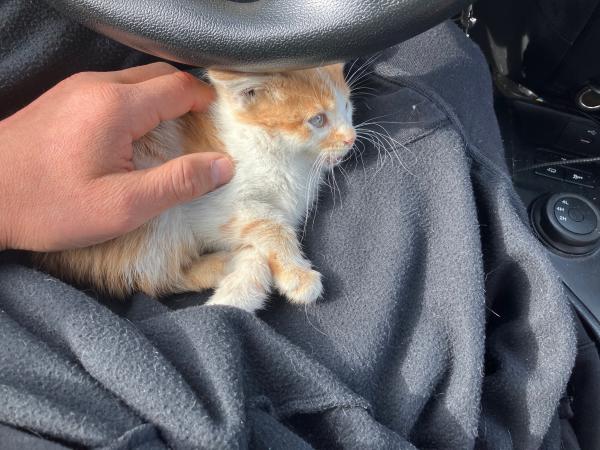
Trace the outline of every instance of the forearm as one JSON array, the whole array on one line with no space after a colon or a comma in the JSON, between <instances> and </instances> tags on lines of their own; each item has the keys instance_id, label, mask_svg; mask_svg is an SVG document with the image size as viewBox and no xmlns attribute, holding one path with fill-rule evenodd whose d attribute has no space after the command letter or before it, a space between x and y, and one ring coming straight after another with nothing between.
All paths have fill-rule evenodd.
<instances>
[{"instance_id":1,"label":"forearm","mask_svg":"<svg viewBox=\"0 0 600 450\"><path fill-rule=\"evenodd\" d=\"M7 123L9 119L0 121L0 207L0 251L3 251L11 247L9 235L12 234L9 232L10 226L9 221L12 214L12 209L10 203L13 195L10 176L7 172L8 161L10 161L10 152L9 148L11 139L7 132Z\"/></svg>"}]
</instances>

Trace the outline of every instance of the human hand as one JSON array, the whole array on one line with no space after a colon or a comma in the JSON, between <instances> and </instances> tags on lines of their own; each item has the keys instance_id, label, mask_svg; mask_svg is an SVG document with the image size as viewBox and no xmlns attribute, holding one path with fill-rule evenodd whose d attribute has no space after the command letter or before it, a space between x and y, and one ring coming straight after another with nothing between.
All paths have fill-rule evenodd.
<instances>
[{"instance_id":1,"label":"human hand","mask_svg":"<svg viewBox=\"0 0 600 450\"><path fill-rule=\"evenodd\" d=\"M163 62L114 72L88 72L75 75L58 84L29 105L0 123L0 250L4 248L50 251L87 246L113 238L132 230L168 208L208 192L225 183L233 176L233 166L229 159L218 153L200 153L183 156L151 169L135 170L132 160L133 152L132 143L157 126L161 121L173 119L190 111L204 110L214 98L212 87Z\"/></svg>"}]
</instances>

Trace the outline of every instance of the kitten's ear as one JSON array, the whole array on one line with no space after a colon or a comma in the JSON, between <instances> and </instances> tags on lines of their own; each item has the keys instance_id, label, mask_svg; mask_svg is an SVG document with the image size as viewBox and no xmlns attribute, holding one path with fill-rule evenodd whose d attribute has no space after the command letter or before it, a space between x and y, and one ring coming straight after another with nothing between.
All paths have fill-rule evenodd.
<instances>
[{"instance_id":1,"label":"kitten's ear","mask_svg":"<svg viewBox=\"0 0 600 450\"><path fill-rule=\"evenodd\" d=\"M343 72L345 65L344 61L339 63L335 63L327 66L323 66L327 69L334 72Z\"/></svg>"},{"instance_id":2,"label":"kitten's ear","mask_svg":"<svg viewBox=\"0 0 600 450\"><path fill-rule=\"evenodd\" d=\"M273 76L269 74L253 73L247 73L224 71L211 69L207 71L208 78L218 91L225 92L231 96L243 106L253 101L258 93L267 90L269 81L273 80Z\"/></svg>"},{"instance_id":3,"label":"kitten's ear","mask_svg":"<svg viewBox=\"0 0 600 450\"><path fill-rule=\"evenodd\" d=\"M345 64L343 63L336 63L322 67L332 78L333 79L337 81L343 81L344 79L344 70Z\"/></svg>"}]
</instances>

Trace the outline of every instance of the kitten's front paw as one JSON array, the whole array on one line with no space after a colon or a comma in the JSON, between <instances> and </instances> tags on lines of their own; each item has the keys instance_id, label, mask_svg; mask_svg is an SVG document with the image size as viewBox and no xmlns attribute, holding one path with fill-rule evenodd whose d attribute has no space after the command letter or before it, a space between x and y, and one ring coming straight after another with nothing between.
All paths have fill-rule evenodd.
<instances>
[{"instance_id":1,"label":"kitten's front paw","mask_svg":"<svg viewBox=\"0 0 600 450\"><path fill-rule=\"evenodd\" d=\"M231 306L239 308L252 313L264 308L266 299L266 293L260 294L256 293L253 295L243 294L239 292L235 293L227 292L227 289L218 288L205 304L207 306Z\"/></svg>"},{"instance_id":2,"label":"kitten's front paw","mask_svg":"<svg viewBox=\"0 0 600 450\"><path fill-rule=\"evenodd\" d=\"M320 273L312 269L298 266L294 266L287 268L283 268L275 277L276 284L279 291L289 299L292 303L307 304L313 303L322 295L323 289Z\"/></svg>"}]
</instances>

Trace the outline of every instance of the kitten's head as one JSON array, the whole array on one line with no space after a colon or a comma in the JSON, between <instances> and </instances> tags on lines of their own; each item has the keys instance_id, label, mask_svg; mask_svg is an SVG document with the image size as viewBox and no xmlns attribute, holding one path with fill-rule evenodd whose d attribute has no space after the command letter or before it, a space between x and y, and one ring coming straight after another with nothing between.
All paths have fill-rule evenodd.
<instances>
[{"instance_id":1,"label":"kitten's head","mask_svg":"<svg viewBox=\"0 0 600 450\"><path fill-rule=\"evenodd\" d=\"M356 132L352 124L352 105L350 99L350 90L343 75L343 63L325 67L268 74L241 73L209 70L208 74L217 91L220 101L225 102L238 121L260 127L284 144L286 151L304 152L310 158L315 159L320 157L332 167L340 162L352 147L356 138Z\"/></svg>"}]
</instances>

